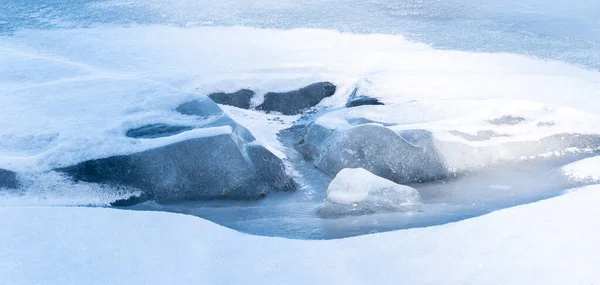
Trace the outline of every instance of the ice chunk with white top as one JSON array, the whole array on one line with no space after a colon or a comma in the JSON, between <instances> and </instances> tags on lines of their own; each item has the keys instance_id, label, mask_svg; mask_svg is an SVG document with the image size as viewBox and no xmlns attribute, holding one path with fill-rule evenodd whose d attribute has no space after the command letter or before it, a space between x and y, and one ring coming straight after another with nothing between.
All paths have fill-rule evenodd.
<instances>
[{"instance_id":1,"label":"ice chunk with white top","mask_svg":"<svg viewBox=\"0 0 600 285\"><path fill-rule=\"evenodd\" d=\"M340 171L328 186L326 202L319 208L318 213L321 217L328 218L350 215L354 215L371 214L379 212L385 212L408 211L418 210L421 204L421 199L418 190L408 186L397 184L389 180L380 177L362 168L345 168Z\"/></svg>"}]
</instances>

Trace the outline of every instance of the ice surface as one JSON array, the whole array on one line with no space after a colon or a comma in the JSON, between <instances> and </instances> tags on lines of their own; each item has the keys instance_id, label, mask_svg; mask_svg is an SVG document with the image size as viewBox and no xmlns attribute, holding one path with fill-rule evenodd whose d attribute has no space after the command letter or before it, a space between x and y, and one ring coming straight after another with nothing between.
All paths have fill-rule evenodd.
<instances>
[{"instance_id":1,"label":"ice surface","mask_svg":"<svg viewBox=\"0 0 600 285\"><path fill-rule=\"evenodd\" d=\"M379 33L404 35L414 40L431 44L437 48L483 52L511 52L542 58L564 60L576 64L600 69L600 23L596 20L600 11L600 3L592 0L522 0L514 1L502 0L493 2L477 0L434 0L430 1L414 0L399 1L393 0L335 0L323 1L311 0L303 2L263 0L245 1L229 0L225 1L137 0L124 1L114 0L101 1L93 0L70 2L55 0L30 0L25 3L19 0L5 0L0 3L0 10L5 12L0 15L0 33L10 33L23 28L44 28L87 27L105 23L116 25L163 24L182 26L247 26L284 29L299 28L322 28L358 33Z\"/></svg>"},{"instance_id":2,"label":"ice surface","mask_svg":"<svg viewBox=\"0 0 600 285\"><path fill-rule=\"evenodd\" d=\"M356 215L371 214L379 212L410 211L414 211L419 209L421 205L421 200L418 190L411 187L398 184L386 179L379 177L364 169L360 168L345 168L338 172L327 188L327 195L325 203L318 210L318 214L322 217L329 218L350 215Z\"/></svg>"}]
</instances>

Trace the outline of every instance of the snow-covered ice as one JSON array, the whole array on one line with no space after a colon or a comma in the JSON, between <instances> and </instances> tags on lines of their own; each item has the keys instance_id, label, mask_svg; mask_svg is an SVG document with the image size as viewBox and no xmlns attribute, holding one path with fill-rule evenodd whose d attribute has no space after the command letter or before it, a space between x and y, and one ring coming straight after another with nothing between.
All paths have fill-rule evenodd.
<instances>
[{"instance_id":1,"label":"snow-covered ice","mask_svg":"<svg viewBox=\"0 0 600 285\"><path fill-rule=\"evenodd\" d=\"M561 168L562 173L570 179L581 182L590 183L600 183L600 156L596 156L581 160L567 165Z\"/></svg>"}]
</instances>

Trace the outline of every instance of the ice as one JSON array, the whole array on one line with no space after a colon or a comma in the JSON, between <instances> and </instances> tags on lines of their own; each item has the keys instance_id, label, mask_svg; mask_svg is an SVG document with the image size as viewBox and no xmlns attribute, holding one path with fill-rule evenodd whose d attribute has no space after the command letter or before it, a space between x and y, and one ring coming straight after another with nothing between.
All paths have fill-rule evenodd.
<instances>
[{"instance_id":1,"label":"ice","mask_svg":"<svg viewBox=\"0 0 600 285\"><path fill-rule=\"evenodd\" d=\"M585 159L566 165L561 168L561 172L567 177L575 181L587 183L600 183L600 156L596 156Z\"/></svg>"},{"instance_id":2,"label":"ice","mask_svg":"<svg viewBox=\"0 0 600 285\"><path fill-rule=\"evenodd\" d=\"M0 169L0 188L17 188L18 186L18 181L15 173L11 171Z\"/></svg>"},{"instance_id":3,"label":"ice","mask_svg":"<svg viewBox=\"0 0 600 285\"><path fill-rule=\"evenodd\" d=\"M320 83L315 83L297 90L283 93L278 93L270 92L264 95L264 100L262 104L256 107L258 110L262 110L268 112L275 111L287 115L295 115L300 114L308 108L316 106L322 99L334 95L336 90L336 86L329 82L318 82Z\"/></svg>"},{"instance_id":4,"label":"ice","mask_svg":"<svg viewBox=\"0 0 600 285\"><path fill-rule=\"evenodd\" d=\"M328 218L351 215L356 215L371 214L381 212L410 211L414 211L419 209L421 205L421 199L418 190L411 187L398 184L386 179L379 177L364 169L360 168L345 168L338 172L327 188L327 195L325 203L318 209L318 213L321 217Z\"/></svg>"},{"instance_id":5,"label":"ice","mask_svg":"<svg viewBox=\"0 0 600 285\"><path fill-rule=\"evenodd\" d=\"M498 1L490 2L473 0L434 0L430 1L410 0L403 1L387 0L331 0L326 2L313 0L300 2L286 1L258 0L248 2L231 0L218 2L208 1L155 0L105 1L90 0L68 3L58 0L26 2L15 0L7 0L0 2L0 10L7 12L0 14L0 32L10 33L23 28L42 28L87 27L105 23L120 25L164 24L188 27L203 26L247 26L282 29L303 28L321 28L357 33L401 34L413 40L430 44L437 48L481 52L506 53L517 53L547 59L562 60L596 69L600 69L600 57L596 51L600 49L600 26L597 20L600 9L598 2L587 0L560 0L544 1L538 0Z\"/></svg>"},{"instance_id":6,"label":"ice","mask_svg":"<svg viewBox=\"0 0 600 285\"><path fill-rule=\"evenodd\" d=\"M404 132L404 135L399 135L390 129L378 124L369 123L338 129L333 131L327 130L323 133L321 127L310 127L299 148L318 150L309 156L318 168L335 177L343 168L364 168L374 174L398 183L422 182L445 178L449 175L444 163L434 147L432 137L428 132L416 130Z\"/></svg>"}]
</instances>

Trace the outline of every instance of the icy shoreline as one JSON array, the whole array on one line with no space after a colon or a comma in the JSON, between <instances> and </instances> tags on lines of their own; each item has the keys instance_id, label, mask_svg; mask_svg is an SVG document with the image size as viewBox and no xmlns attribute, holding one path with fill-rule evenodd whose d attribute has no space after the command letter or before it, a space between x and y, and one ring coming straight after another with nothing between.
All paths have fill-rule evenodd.
<instances>
[{"instance_id":1,"label":"icy shoreline","mask_svg":"<svg viewBox=\"0 0 600 285\"><path fill-rule=\"evenodd\" d=\"M600 282L598 254L595 250L600 234L599 223L589 221L600 214L597 204L600 194L598 186L589 186L549 200L502 210L483 216L441 226L407 230L329 241L302 241L245 235L190 216L153 212L124 211L109 209L66 207L0 207L0 225L4 230L0 232L0 274L6 284L215 284L396 284L400 282L412 284L574 284L578 283L593 284Z\"/></svg>"}]
</instances>

